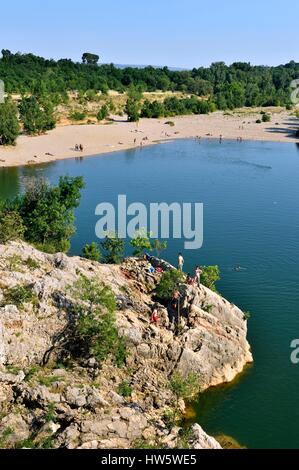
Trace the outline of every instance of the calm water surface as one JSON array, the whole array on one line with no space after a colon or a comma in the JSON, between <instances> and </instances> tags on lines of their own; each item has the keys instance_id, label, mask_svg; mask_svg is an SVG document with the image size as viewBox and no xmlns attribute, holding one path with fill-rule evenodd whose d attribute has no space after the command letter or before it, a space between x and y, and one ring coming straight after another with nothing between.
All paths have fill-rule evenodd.
<instances>
[{"instance_id":1,"label":"calm water surface","mask_svg":"<svg viewBox=\"0 0 299 470\"><path fill-rule=\"evenodd\" d=\"M290 341L299 337L299 293L298 288L299 262L299 148L294 144L283 144L264 142L228 142L206 141L183 140L176 142L79 160L65 160L38 167L0 170L0 197L12 196L21 191L27 179L33 176L44 176L54 183L64 174L85 176L86 185L80 207L77 211L77 232L72 241L72 254L78 254L84 244L95 239L94 228L97 219L93 213L98 202L107 201L116 204L118 194L127 194L128 202L204 202L204 244L201 250L185 252L186 270L191 270L195 264L218 264L223 275L217 287L224 296L252 314L249 324L249 337L255 361L234 383L216 388L204 394L196 404L197 418L210 434L224 433L233 436L241 443L251 448L299 447L299 367L290 363ZM175 263L178 251L183 251L183 241L173 240L164 256ZM245 269L241 272L233 272L234 265L240 265Z\"/></svg>"}]
</instances>

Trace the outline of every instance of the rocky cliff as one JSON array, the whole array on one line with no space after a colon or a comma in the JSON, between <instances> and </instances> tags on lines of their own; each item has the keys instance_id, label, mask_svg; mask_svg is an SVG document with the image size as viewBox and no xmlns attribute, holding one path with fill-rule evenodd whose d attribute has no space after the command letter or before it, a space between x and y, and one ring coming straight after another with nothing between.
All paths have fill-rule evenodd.
<instances>
[{"instance_id":1,"label":"rocky cliff","mask_svg":"<svg viewBox=\"0 0 299 470\"><path fill-rule=\"evenodd\" d=\"M128 448L134 446L150 445L167 447L220 448L219 444L196 424L188 436L173 423L170 427L162 416L175 405L175 398L169 386L169 379L175 371L186 377L191 371L197 375L202 389L232 380L252 358L249 345L246 339L247 325L245 316L241 310L217 294L204 287L180 286L185 300L181 310L188 313L182 320L179 335L170 328L167 309L160 305L161 321L159 326L150 324L150 313L153 305L152 292L159 280L159 274L150 274L144 261L128 258L121 266L101 264L61 254L47 255L24 243L13 242L0 247L0 402L1 411L0 447ZM68 327L72 320L70 312L71 299L69 289L82 274L89 278L94 278L110 286L117 298L117 324L120 335L126 338L129 351L125 367L117 369L109 360L99 366L93 357L66 367L59 363L59 343L68 333ZM30 297L20 306L17 300L8 302L6 292L17 286L30 290ZM120 385L127 382L131 388L129 396L120 396ZM184 402L180 400L176 405L183 410Z\"/></svg>"}]
</instances>

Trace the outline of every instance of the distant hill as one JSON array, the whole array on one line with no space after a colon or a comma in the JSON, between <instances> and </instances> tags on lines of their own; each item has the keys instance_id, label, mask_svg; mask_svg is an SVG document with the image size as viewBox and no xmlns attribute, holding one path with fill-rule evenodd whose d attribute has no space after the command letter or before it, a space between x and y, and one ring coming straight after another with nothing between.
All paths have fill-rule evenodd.
<instances>
[{"instance_id":1,"label":"distant hill","mask_svg":"<svg viewBox=\"0 0 299 470\"><path fill-rule=\"evenodd\" d=\"M118 68L122 69L129 68L143 69L147 67L152 67L156 69L161 69L165 67L161 65L152 65L146 64L148 65L127 64L114 64L115 67ZM177 67L166 67L171 71L184 71L189 70L189 69Z\"/></svg>"}]
</instances>

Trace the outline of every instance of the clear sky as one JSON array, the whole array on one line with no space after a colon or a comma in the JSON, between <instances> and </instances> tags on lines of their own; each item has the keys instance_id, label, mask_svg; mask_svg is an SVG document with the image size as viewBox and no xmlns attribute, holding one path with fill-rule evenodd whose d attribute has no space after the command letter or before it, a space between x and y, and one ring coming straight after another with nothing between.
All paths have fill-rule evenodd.
<instances>
[{"instance_id":1,"label":"clear sky","mask_svg":"<svg viewBox=\"0 0 299 470\"><path fill-rule=\"evenodd\" d=\"M69 0L27 0L23 2L1 2L0 49L9 49L14 52L31 52L49 58L71 58L79 61L84 51L98 53L104 63L165 65L180 67L196 67L220 60L230 63L238 60L267 65L285 63L292 59L299 62L299 0L289 0L285 2L275 0L104 0L87 0L83 1Z\"/></svg>"}]
</instances>

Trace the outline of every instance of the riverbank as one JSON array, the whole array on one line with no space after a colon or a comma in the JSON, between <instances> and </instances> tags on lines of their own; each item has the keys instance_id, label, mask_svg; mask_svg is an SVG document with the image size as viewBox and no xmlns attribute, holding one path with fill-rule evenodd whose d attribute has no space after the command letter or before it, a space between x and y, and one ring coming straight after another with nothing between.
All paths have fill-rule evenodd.
<instances>
[{"instance_id":1,"label":"riverbank","mask_svg":"<svg viewBox=\"0 0 299 470\"><path fill-rule=\"evenodd\" d=\"M147 261L129 257L120 265L106 265L76 257L68 257L64 254L48 255L23 242L12 242L0 246L1 305L0 374L0 409L2 420L0 426L1 448L45 448L50 441L51 448L86 449L124 449L148 446L159 448L220 448L219 443L195 423L183 441L178 424L185 411L185 400L214 385L231 381L253 359L247 339L247 320L243 312L236 306L202 285L198 287L181 283L179 287L183 299L182 310L188 312L188 317L180 317L180 332L176 334L171 326L169 312L162 304L155 303L159 311L159 324L151 324L150 317L154 303L151 295L162 278L159 273L149 273ZM111 338L112 325L108 330L98 330L97 316L89 315L92 328L83 350L77 341L76 332L81 323L73 307L81 305L80 300L84 294L84 309L94 308L102 301L102 285L106 285L105 300L115 298L113 326L122 340L122 348L109 352L104 350ZM18 281L8 265L13 256L18 262ZM17 304L15 293L26 290L29 295ZM97 300L91 299L88 293L91 286L97 290ZM94 348L100 334L103 348L100 352Z\"/></svg>"},{"instance_id":2,"label":"riverbank","mask_svg":"<svg viewBox=\"0 0 299 470\"><path fill-rule=\"evenodd\" d=\"M162 141L184 138L218 138L221 134L224 139L236 139L240 137L244 140L255 140L285 142L299 142L295 135L295 131L298 126L299 120L286 111L271 112L271 121L267 123L255 123L261 117L260 113L248 109L232 113L217 112L207 115L197 115L155 119L142 119L138 124L126 122L125 118L115 117L115 120L106 124L92 125L76 125L60 126L44 135L34 137L20 136L15 147L0 148L0 167L6 167L39 164L69 158L89 156L155 144ZM83 144L83 153L75 150L75 144ZM169 122L174 124L165 124Z\"/></svg>"}]
</instances>

